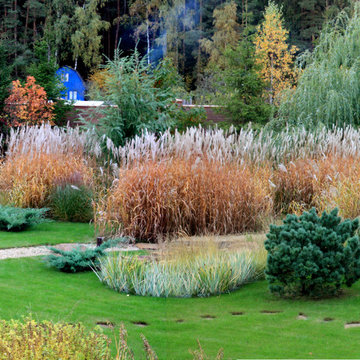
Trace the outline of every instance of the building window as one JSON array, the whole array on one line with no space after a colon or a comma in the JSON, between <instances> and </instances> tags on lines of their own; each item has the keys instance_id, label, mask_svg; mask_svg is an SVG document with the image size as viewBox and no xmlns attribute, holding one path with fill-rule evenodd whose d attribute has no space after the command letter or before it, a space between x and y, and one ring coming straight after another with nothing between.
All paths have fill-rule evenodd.
<instances>
[{"instance_id":1,"label":"building window","mask_svg":"<svg viewBox=\"0 0 360 360\"><path fill-rule=\"evenodd\" d=\"M69 82L69 73L62 73L61 76L61 81L64 82Z\"/></svg>"},{"instance_id":2,"label":"building window","mask_svg":"<svg viewBox=\"0 0 360 360\"><path fill-rule=\"evenodd\" d=\"M73 100L77 100L77 91L74 91L73 94Z\"/></svg>"}]
</instances>

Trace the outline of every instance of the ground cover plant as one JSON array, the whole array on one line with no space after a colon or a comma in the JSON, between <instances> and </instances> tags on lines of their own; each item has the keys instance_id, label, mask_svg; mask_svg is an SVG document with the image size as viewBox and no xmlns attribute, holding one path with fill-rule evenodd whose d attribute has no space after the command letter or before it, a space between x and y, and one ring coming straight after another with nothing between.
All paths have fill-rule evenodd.
<instances>
[{"instance_id":1,"label":"ground cover plant","mask_svg":"<svg viewBox=\"0 0 360 360\"><path fill-rule=\"evenodd\" d=\"M271 225L265 244L268 255L266 270L266 277L269 282L271 292L282 295L319 297L338 294L342 285L351 286L360 278L360 245L359 238L355 235L359 227L359 219L342 221L338 214L338 208L329 213L323 212L320 218L317 214L314 207L311 211L305 212L300 216L288 215L284 221L283 225Z\"/></svg>"},{"instance_id":2,"label":"ground cover plant","mask_svg":"<svg viewBox=\"0 0 360 360\"><path fill-rule=\"evenodd\" d=\"M92 272L66 274L46 267L39 258L6 260L0 261L0 317L5 320L20 319L22 315L31 312L38 321L45 319L50 321L73 323L81 322L91 331L98 322L113 324L114 329L104 327L104 333L112 339L112 351L116 354L114 343L118 333L118 328L123 322L129 334L129 344L134 352L135 358L143 358L143 344L139 335L143 333L160 359L193 359L188 350L197 348L196 339L198 339L209 357L214 359L220 347L224 349L224 358L355 358L358 353L358 328L345 328L346 324L360 321L358 316L360 284L356 283L352 288L345 290L345 296L314 301L280 299L270 295L266 281L260 281L246 285L236 292L207 298L191 298L185 299L144 297L121 294L105 287ZM308 319L299 318L299 312ZM274 342L275 337L280 340Z\"/></svg>"},{"instance_id":3,"label":"ground cover plant","mask_svg":"<svg viewBox=\"0 0 360 360\"><path fill-rule=\"evenodd\" d=\"M23 247L43 245L54 245L64 243L88 243L94 241L94 229L93 225L79 223L49 222L36 225L22 232L16 232L0 231L0 249L18 247Z\"/></svg>"},{"instance_id":4,"label":"ground cover plant","mask_svg":"<svg viewBox=\"0 0 360 360\"><path fill-rule=\"evenodd\" d=\"M22 231L30 227L35 225L40 224L46 221L45 216L48 211L49 210L45 208L41 209L35 209L27 208L25 209L6 206L0 206L0 231L12 231L16 232L18 231Z\"/></svg>"},{"instance_id":5,"label":"ground cover plant","mask_svg":"<svg viewBox=\"0 0 360 360\"><path fill-rule=\"evenodd\" d=\"M99 258L99 268L94 270L100 281L116 291L144 296L165 297L203 297L225 293L235 290L245 284L263 277L264 265L263 259L257 254L248 250L229 252L219 250L215 244L205 243L195 246L188 246L184 245L168 249L157 259L152 258L146 261L140 260L136 257L130 257L120 254Z\"/></svg>"}]
</instances>

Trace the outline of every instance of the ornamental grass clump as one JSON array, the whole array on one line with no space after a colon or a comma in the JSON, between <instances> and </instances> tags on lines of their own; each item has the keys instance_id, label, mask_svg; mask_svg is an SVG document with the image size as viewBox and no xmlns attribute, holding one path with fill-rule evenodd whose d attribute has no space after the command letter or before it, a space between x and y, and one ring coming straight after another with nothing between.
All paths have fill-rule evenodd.
<instances>
[{"instance_id":1,"label":"ornamental grass clump","mask_svg":"<svg viewBox=\"0 0 360 360\"><path fill-rule=\"evenodd\" d=\"M86 223L91 221L93 217L93 209L92 207L93 193L90 188L83 185L77 186L73 184L66 184L62 186L57 186L49 196L49 206L52 218L62 221L78 222L82 222Z\"/></svg>"},{"instance_id":2,"label":"ornamental grass clump","mask_svg":"<svg viewBox=\"0 0 360 360\"><path fill-rule=\"evenodd\" d=\"M269 167L251 167L250 165L224 164L209 161L192 159L187 160L173 159L173 160L157 162L150 161L132 168L121 170L118 179L110 190L102 210L101 222L106 222L123 234L135 238L155 242L162 236L180 233L190 235L211 233L220 234L236 233L257 230L262 227L264 220L271 214L272 206L271 194L269 182L270 172Z\"/></svg>"},{"instance_id":3,"label":"ornamental grass clump","mask_svg":"<svg viewBox=\"0 0 360 360\"><path fill-rule=\"evenodd\" d=\"M274 171L271 180L274 184L273 196L274 200L274 208L275 214L284 213L289 213L302 211L311 209L313 207L323 210L330 210L337 206L340 210L340 213L346 217L351 217L357 210L352 211L353 206L348 203L350 199L346 199L346 192L341 190L341 184L346 184L350 185L349 191L353 193L354 199L358 198L355 188L360 174L360 166L357 158L350 156L344 157L328 155L313 159L308 158L295 160L279 165ZM339 187L341 196L335 196L339 193L333 190Z\"/></svg>"},{"instance_id":4,"label":"ornamental grass clump","mask_svg":"<svg viewBox=\"0 0 360 360\"><path fill-rule=\"evenodd\" d=\"M111 360L110 341L105 335L93 331L89 333L82 324L53 323L48 321L37 322L30 318L26 318L24 322L17 320L6 321L0 319L0 360L56 360L60 359L65 360L83 359L92 360Z\"/></svg>"},{"instance_id":5,"label":"ornamental grass clump","mask_svg":"<svg viewBox=\"0 0 360 360\"><path fill-rule=\"evenodd\" d=\"M118 254L114 254L99 259L99 269L94 270L100 281L116 291L144 296L165 297L192 297L196 296L203 297L229 292L261 277L263 273L261 269L263 265L257 262L257 257L249 251L236 251L228 252L213 248L203 247L199 249L188 247L168 253L162 254L159 259L152 258L146 261L140 259L135 256L131 257Z\"/></svg>"},{"instance_id":6,"label":"ornamental grass clump","mask_svg":"<svg viewBox=\"0 0 360 360\"><path fill-rule=\"evenodd\" d=\"M40 153L36 154L29 154L14 154L7 157L0 167L0 189L7 193L7 197L8 203L18 207L30 207L37 208L46 207L49 196L58 184L74 184L78 185L85 184L90 184L92 179L92 170L86 164L83 158L70 154L66 155L61 153L55 154Z\"/></svg>"},{"instance_id":7,"label":"ornamental grass clump","mask_svg":"<svg viewBox=\"0 0 360 360\"><path fill-rule=\"evenodd\" d=\"M333 210L329 213L325 212L319 217L314 208L308 212L304 212L301 216L288 215L281 226L271 225L265 244L268 255L266 270L266 277L269 282L270 291L277 294L289 296L298 296L319 297L339 294L342 285L350 286L360 278L360 245L359 238L355 235L359 227L359 219L342 221L338 214L338 209Z\"/></svg>"}]
</instances>

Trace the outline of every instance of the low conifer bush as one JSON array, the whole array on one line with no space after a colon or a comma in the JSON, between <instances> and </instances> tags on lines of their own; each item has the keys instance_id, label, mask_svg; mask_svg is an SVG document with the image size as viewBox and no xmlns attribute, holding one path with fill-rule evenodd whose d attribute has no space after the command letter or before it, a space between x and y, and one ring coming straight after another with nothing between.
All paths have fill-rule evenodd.
<instances>
[{"instance_id":1,"label":"low conifer bush","mask_svg":"<svg viewBox=\"0 0 360 360\"><path fill-rule=\"evenodd\" d=\"M69 251L59 249L52 247L48 248L54 253L49 255L44 259L50 266L54 267L60 271L64 272L73 273L92 270L90 269L96 266L99 258L105 255L105 251L106 249L116 245L120 242L126 241L122 237L121 239L111 240L105 242L99 246L94 248L89 248L83 249L79 246Z\"/></svg>"},{"instance_id":2,"label":"low conifer bush","mask_svg":"<svg viewBox=\"0 0 360 360\"><path fill-rule=\"evenodd\" d=\"M281 226L271 225L265 243L265 247L268 252L266 271L266 277L269 282L270 291L282 295L318 297L338 294L342 285L350 286L360 278L360 242L356 233L359 227L359 219L342 221L338 214L338 208L329 213L325 212L320 216L317 215L315 208L299 216L293 215L288 215Z\"/></svg>"},{"instance_id":3,"label":"low conifer bush","mask_svg":"<svg viewBox=\"0 0 360 360\"><path fill-rule=\"evenodd\" d=\"M45 214L49 210L45 208L40 209L24 208L19 208L7 206L0 206L0 230L5 231L12 231L16 232L25 230L30 227L41 223L47 221L45 218Z\"/></svg>"}]
</instances>

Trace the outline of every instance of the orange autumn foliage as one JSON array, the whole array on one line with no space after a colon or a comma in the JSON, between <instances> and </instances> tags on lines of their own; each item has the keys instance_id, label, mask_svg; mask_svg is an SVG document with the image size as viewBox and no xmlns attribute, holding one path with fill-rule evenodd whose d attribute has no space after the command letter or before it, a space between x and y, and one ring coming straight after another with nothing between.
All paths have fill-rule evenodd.
<instances>
[{"instance_id":1,"label":"orange autumn foliage","mask_svg":"<svg viewBox=\"0 0 360 360\"><path fill-rule=\"evenodd\" d=\"M5 101L5 107L4 109L9 118L9 126L34 125L41 124L47 122L51 123L54 116L54 105L48 102L46 91L41 86L36 84L36 79L32 76L28 76L25 85L22 85L19 80L13 81L10 96Z\"/></svg>"}]
</instances>

